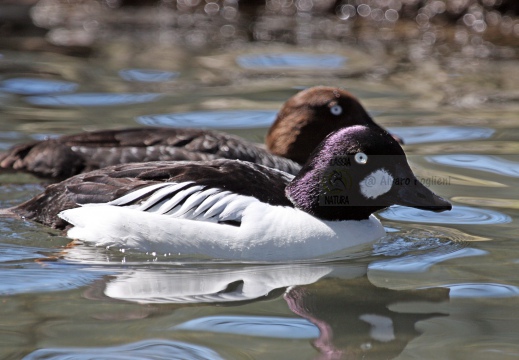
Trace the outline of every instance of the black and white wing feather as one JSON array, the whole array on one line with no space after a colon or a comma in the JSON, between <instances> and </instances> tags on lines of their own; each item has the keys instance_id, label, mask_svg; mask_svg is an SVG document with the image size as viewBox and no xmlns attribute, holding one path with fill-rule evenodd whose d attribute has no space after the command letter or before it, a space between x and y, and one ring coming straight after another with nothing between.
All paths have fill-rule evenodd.
<instances>
[{"instance_id":1,"label":"black and white wing feather","mask_svg":"<svg viewBox=\"0 0 519 360\"><path fill-rule=\"evenodd\" d=\"M60 183L49 185L43 193L20 205L9 210L23 217L57 228L64 228L68 226L67 222L57 216L61 211L77 207L83 204L101 203L138 208L143 211L156 212L175 216L212 218L217 221L235 221L239 215L240 202L245 201L244 197L252 198L271 205L293 206L285 195L285 187L292 178L289 174L263 166L237 160L216 160L203 162L161 162L137 163L114 166L75 176Z\"/></svg>"}]
</instances>

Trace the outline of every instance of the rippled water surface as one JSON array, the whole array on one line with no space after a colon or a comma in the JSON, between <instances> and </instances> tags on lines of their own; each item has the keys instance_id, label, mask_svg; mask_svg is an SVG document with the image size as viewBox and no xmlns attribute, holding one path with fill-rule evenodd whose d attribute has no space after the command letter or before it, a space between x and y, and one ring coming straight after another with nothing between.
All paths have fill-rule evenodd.
<instances>
[{"instance_id":1,"label":"rippled water surface","mask_svg":"<svg viewBox=\"0 0 519 360\"><path fill-rule=\"evenodd\" d=\"M377 214L387 229L387 235L365 250L329 261L248 264L195 259L166 254L144 254L78 245L72 246L61 233L21 219L0 218L0 359L389 359L507 359L519 357L519 245L518 240L519 202L519 62L515 56L483 58L477 54L436 49L446 60L439 61L413 40L408 42L409 58L400 57L403 48L357 47L350 43L321 39L317 46L304 41L309 18L302 16L294 26L300 30L298 43L244 43L238 28L222 26L218 36L235 36L243 42L223 48L166 45L174 34L160 33L161 40L148 45L145 37L135 44L105 38L89 55L67 54L52 48L42 52L6 46L0 50L0 149L4 150L15 144L86 130L135 126L158 126L212 128L227 131L261 143L281 104L301 89L316 85L341 86L356 95L378 122L402 138L409 161L421 182L454 204L452 212L436 213L395 206ZM11 207L42 191L44 184L30 175L0 173L0 208ZM467 40L472 47L485 46L496 52L519 48L514 44L501 47ZM211 41L195 31L184 36L192 42ZM337 9L342 17L352 16L350 4ZM327 32L329 24L323 21L313 27ZM422 38L430 42L430 34L422 27ZM59 34L52 33L46 37L57 41ZM384 25L396 15L388 12ZM336 32L353 30L335 27Z\"/></svg>"}]
</instances>

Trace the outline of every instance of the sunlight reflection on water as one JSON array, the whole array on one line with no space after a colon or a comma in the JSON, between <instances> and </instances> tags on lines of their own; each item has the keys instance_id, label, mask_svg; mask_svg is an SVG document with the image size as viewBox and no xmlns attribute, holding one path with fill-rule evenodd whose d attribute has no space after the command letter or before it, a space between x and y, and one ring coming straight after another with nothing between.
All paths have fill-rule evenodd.
<instances>
[{"instance_id":1,"label":"sunlight reflection on water","mask_svg":"<svg viewBox=\"0 0 519 360\"><path fill-rule=\"evenodd\" d=\"M150 69L124 69L119 71L119 76L123 79L128 81L147 82L163 82L170 81L175 79L179 76L178 72L165 71Z\"/></svg>"},{"instance_id":2,"label":"sunlight reflection on water","mask_svg":"<svg viewBox=\"0 0 519 360\"><path fill-rule=\"evenodd\" d=\"M205 128L207 127L214 128L254 128L269 127L275 120L277 113L276 111L256 110L238 110L234 111L205 111L180 113L149 115L140 116L136 119L138 123L150 126L183 127Z\"/></svg>"},{"instance_id":3,"label":"sunlight reflection on water","mask_svg":"<svg viewBox=\"0 0 519 360\"><path fill-rule=\"evenodd\" d=\"M448 126L414 126L410 127L398 127L390 128L390 131L403 139L406 145L432 142L465 141L490 138L495 132L495 130L490 128L474 127Z\"/></svg>"},{"instance_id":4,"label":"sunlight reflection on water","mask_svg":"<svg viewBox=\"0 0 519 360\"><path fill-rule=\"evenodd\" d=\"M89 284L93 281L109 273L109 271L99 271L92 269L75 268L67 264L55 263L45 263L44 265L39 263L28 263L15 269L5 268L1 270L0 283L0 295L7 295L40 292L60 291L74 289Z\"/></svg>"},{"instance_id":5,"label":"sunlight reflection on water","mask_svg":"<svg viewBox=\"0 0 519 360\"><path fill-rule=\"evenodd\" d=\"M519 177L519 162L506 160L498 156L473 154L450 154L444 155L426 156L425 159L431 163L463 168L488 172L511 177Z\"/></svg>"},{"instance_id":6,"label":"sunlight reflection on water","mask_svg":"<svg viewBox=\"0 0 519 360\"><path fill-rule=\"evenodd\" d=\"M400 206L393 206L379 213L381 217L390 220L410 222L432 223L439 224L468 224L479 225L500 224L509 223L513 220L510 216L494 210L454 205L451 211L438 213L412 208Z\"/></svg>"},{"instance_id":7,"label":"sunlight reflection on water","mask_svg":"<svg viewBox=\"0 0 519 360\"><path fill-rule=\"evenodd\" d=\"M0 81L0 91L16 94L25 95L49 94L56 93L73 92L80 86L74 82L52 80L33 78L11 78L11 79Z\"/></svg>"},{"instance_id":8,"label":"sunlight reflection on water","mask_svg":"<svg viewBox=\"0 0 519 360\"><path fill-rule=\"evenodd\" d=\"M451 298L476 298L515 297L519 296L519 288L515 286L495 283L463 283L459 284L442 285L442 286L451 289L449 294Z\"/></svg>"},{"instance_id":9,"label":"sunlight reflection on water","mask_svg":"<svg viewBox=\"0 0 519 360\"><path fill-rule=\"evenodd\" d=\"M24 98L27 102L34 105L43 106L69 107L78 106L104 106L127 105L151 102L158 100L163 95L152 93L79 93L75 94L56 95L48 96L31 96Z\"/></svg>"},{"instance_id":10,"label":"sunlight reflection on water","mask_svg":"<svg viewBox=\"0 0 519 360\"><path fill-rule=\"evenodd\" d=\"M489 254L485 251L471 248L465 248L454 252L446 253L432 253L412 255L408 255L397 258L386 260L377 261L370 263L368 267L369 271L401 272L417 273L418 272L426 272L431 266L451 259L475 256L481 256Z\"/></svg>"},{"instance_id":11,"label":"sunlight reflection on water","mask_svg":"<svg viewBox=\"0 0 519 360\"><path fill-rule=\"evenodd\" d=\"M183 359L187 360L202 359L222 359L217 352L205 347L180 341L171 341L159 339L152 339L143 341L111 347L73 348L50 348L37 350L23 358L24 360L47 359L59 360L72 359L86 360L111 359L127 360L136 359L153 359L158 360L165 359Z\"/></svg>"},{"instance_id":12,"label":"sunlight reflection on water","mask_svg":"<svg viewBox=\"0 0 519 360\"><path fill-rule=\"evenodd\" d=\"M283 53L273 54L250 54L238 56L236 61L240 67L247 69L273 69L277 68L300 69L338 69L343 68L347 60L347 58L343 56L334 54L318 54L296 53Z\"/></svg>"},{"instance_id":13,"label":"sunlight reflection on water","mask_svg":"<svg viewBox=\"0 0 519 360\"><path fill-rule=\"evenodd\" d=\"M253 336L292 339L310 339L319 337L319 329L309 321L305 319L265 316L211 316L209 317L197 318L171 328L175 330L205 331Z\"/></svg>"}]
</instances>

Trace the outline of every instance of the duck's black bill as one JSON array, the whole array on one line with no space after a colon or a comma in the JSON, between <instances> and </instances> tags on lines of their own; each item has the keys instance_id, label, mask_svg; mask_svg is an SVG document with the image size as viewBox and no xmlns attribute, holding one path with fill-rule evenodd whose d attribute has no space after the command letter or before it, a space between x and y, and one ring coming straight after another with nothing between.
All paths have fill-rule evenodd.
<instances>
[{"instance_id":1,"label":"duck's black bill","mask_svg":"<svg viewBox=\"0 0 519 360\"><path fill-rule=\"evenodd\" d=\"M398 195L398 199L395 200L395 205L400 205L429 211L438 212L448 211L452 209L452 205L448 201L437 195L426 187L416 179L413 180L410 185L403 186L397 191Z\"/></svg>"}]
</instances>

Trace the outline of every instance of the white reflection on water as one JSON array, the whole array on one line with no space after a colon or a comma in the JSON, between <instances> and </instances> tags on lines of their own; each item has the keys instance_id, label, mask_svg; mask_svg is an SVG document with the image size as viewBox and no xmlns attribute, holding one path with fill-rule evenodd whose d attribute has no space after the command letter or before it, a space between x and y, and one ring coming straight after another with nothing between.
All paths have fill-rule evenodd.
<instances>
[{"instance_id":1,"label":"white reflection on water","mask_svg":"<svg viewBox=\"0 0 519 360\"><path fill-rule=\"evenodd\" d=\"M498 156L492 155L464 154L450 154L446 155L425 156L425 159L431 163L481 171L488 172L511 177L519 177L519 162L506 160Z\"/></svg>"},{"instance_id":2,"label":"white reflection on water","mask_svg":"<svg viewBox=\"0 0 519 360\"><path fill-rule=\"evenodd\" d=\"M141 303L194 303L217 302L229 302L249 300L268 295L272 290L297 285L310 284L315 282L332 271L332 267L326 266L295 265L257 266L238 266L226 267L222 265L213 267L195 267L191 269L175 268L165 269L159 272L155 269L134 269L123 273L107 283L104 292L106 296L117 299ZM365 267L359 270L355 267L352 272L354 277L365 272Z\"/></svg>"},{"instance_id":3,"label":"white reflection on water","mask_svg":"<svg viewBox=\"0 0 519 360\"><path fill-rule=\"evenodd\" d=\"M30 96L25 98L26 101L31 104L41 106L67 107L72 106L104 106L127 105L151 102L158 100L163 95L155 93L79 93L75 94L72 94L40 96Z\"/></svg>"},{"instance_id":4,"label":"white reflection on water","mask_svg":"<svg viewBox=\"0 0 519 360\"><path fill-rule=\"evenodd\" d=\"M495 130L490 128L474 127L446 126L413 126L409 127L399 127L389 128L388 130L403 139L405 144L409 145L422 143L435 142L464 141L490 138L494 134Z\"/></svg>"},{"instance_id":5,"label":"white reflection on water","mask_svg":"<svg viewBox=\"0 0 519 360\"><path fill-rule=\"evenodd\" d=\"M136 118L137 122L144 125L153 126L178 127L183 127L204 128L208 127L213 128L256 128L269 127L275 120L277 113L276 111L260 110L238 110L234 111L205 111L181 113L161 114L140 116Z\"/></svg>"},{"instance_id":6,"label":"white reflection on water","mask_svg":"<svg viewBox=\"0 0 519 360\"><path fill-rule=\"evenodd\" d=\"M479 225L500 224L509 223L513 220L511 217L498 211L481 208L477 208L465 206L460 206L454 205L451 211L438 213L412 208L400 206L393 206L379 213L380 217L390 220L410 222L415 222L441 224L468 224Z\"/></svg>"},{"instance_id":7,"label":"white reflection on water","mask_svg":"<svg viewBox=\"0 0 519 360\"><path fill-rule=\"evenodd\" d=\"M116 359L121 360L144 359L165 360L176 359L191 360L222 359L218 353L208 348L201 346L184 342L159 339L151 339L143 341L111 347L83 348L50 348L37 350L23 358L25 360L46 359L61 360L70 359L83 360Z\"/></svg>"},{"instance_id":8,"label":"white reflection on water","mask_svg":"<svg viewBox=\"0 0 519 360\"><path fill-rule=\"evenodd\" d=\"M142 254L138 253L125 252L123 262L125 266L121 268L117 262L110 262L112 266L105 268L111 271L111 276L105 280L103 291L104 295L114 299L140 303L210 303L248 301L269 295L273 290L295 286L311 284L326 276L332 276L344 279L356 278L366 274L367 263L341 263L341 266L335 266L333 262L292 262L287 264L249 263L198 261L185 261L177 262L174 258L170 260L160 257L164 260L151 263L142 261ZM90 264L98 267L106 263L106 251L91 251L99 248L78 245L68 248L62 253L65 259L86 265Z\"/></svg>"},{"instance_id":9,"label":"white reflection on water","mask_svg":"<svg viewBox=\"0 0 519 360\"><path fill-rule=\"evenodd\" d=\"M343 68L347 60L347 58L343 56L334 54L319 54L297 53L273 53L269 54L250 54L238 56L236 61L239 66L246 69L277 69L281 68L294 69L322 69L326 70L331 69L338 69Z\"/></svg>"},{"instance_id":10,"label":"white reflection on water","mask_svg":"<svg viewBox=\"0 0 519 360\"><path fill-rule=\"evenodd\" d=\"M311 339L319 337L319 329L312 323L305 319L281 317L263 316L230 316L222 315L220 316L212 316L194 319L176 326L171 329L176 330L205 331L242 335L291 339Z\"/></svg>"},{"instance_id":11,"label":"white reflection on water","mask_svg":"<svg viewBox=\"0 0 519 360\"><path fill-rule=\"evenodd\" d=\"M72 92L76 90L79 85L75 83L66 81L51 80L35 78L11 78L0 82L0 91L10 93L24 95L49 94L56 93Z\"/></svg>"},{"instance_id":12,"label":"white reflection on water","mask_svg":"<svg viewBox=\"0 0 519 360\"><path fill-rule=\"evenodd\" d=\"M119 71L119 76L123 79L128 81L147 82L164 82L173 80L179 76L178 72L165 71L152 69L123 69Z\"/></svg>"}]
</instances>

